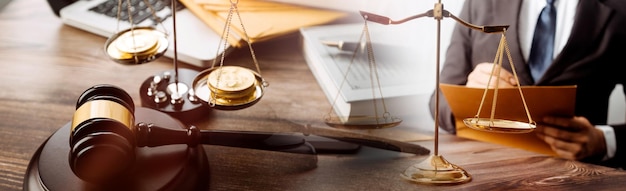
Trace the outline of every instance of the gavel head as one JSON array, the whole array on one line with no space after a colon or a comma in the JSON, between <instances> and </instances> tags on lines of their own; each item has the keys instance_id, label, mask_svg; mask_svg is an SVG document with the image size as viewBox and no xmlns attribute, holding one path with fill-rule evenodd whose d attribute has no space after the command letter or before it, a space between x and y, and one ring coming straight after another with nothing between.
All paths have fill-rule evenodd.
<instances>
[{"instance_id":1,"label":"gavel head","mask_svg":"<svg viewBox=\"0 0 626 191\"><path fill-rule=\"evenodd\" d=\"M109 85L96 85L84 91L77 101L76 110L73 117L71 126L70 143L69 164L75 175L85 181L93 183L97 183L109 180L129 169L134 162L136 145L134 118L134 104L131 97L123 90L115 86Z\"/></svg>"}]
</instances>

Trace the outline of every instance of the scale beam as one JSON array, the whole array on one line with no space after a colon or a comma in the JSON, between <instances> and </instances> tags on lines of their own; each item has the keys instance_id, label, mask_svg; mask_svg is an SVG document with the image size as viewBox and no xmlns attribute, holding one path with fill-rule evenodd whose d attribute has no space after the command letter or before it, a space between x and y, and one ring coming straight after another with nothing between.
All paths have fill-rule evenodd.
<instances>
[{"instance_id":1,"label":"scale beam","mask_svg":"<svg viewBox=\"0 0 626 191\"><path fill-rule=\"evenodd\" d=\"M360 11L361 16L366 20L380 24L387 25L392 25L401 24L418 18L425 17L431 17L436 18L434 8L423 13L415 15L399 20L393 20L388 17L376 14L363 11ZM441 10L442 17L448 17L469 28L481 31L485 33L493 33L504 32L508 29L509 25L488 25L482 26L469 23L457 17L448 11L446 10Z\"/></svg>"}]
</instances>

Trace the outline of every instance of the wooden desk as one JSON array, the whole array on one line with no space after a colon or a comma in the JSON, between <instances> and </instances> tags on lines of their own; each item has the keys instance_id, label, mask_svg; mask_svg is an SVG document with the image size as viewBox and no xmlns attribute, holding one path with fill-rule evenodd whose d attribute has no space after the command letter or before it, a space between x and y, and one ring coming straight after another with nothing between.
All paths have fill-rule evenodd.
<instances>
[{"instance_id":1,"label":"wooden desk","mask_svg":"<svg viewBox=\"0 0 626 191\"><path fill-rule=\"evenodd\" d=\"M139 100L138 88L147 77L172 68L172 59L163 58L151 63L135 66L124 66L108 60L101 49L106 39L62 24L59 18L55 17L44 0L16 0L0 11L0 96L0 190L21 190L25 173L30 159L37 149L47 138L71 119L77 97L86 89L96 84L105 83L114 84L128 91L135 100ZM626 184L626 171L555 158L506 147L463 139L448 135L441 135L439 151L445 158L467 170L473 177L472 181L465 184L446 186L418 185L403 180L399 175L404 169L425 157L386 151L366 147L355 155L319 155L316 169L296 172L280 171L289 159L282 155L265 152L257 155L251 150L215 146L207 148L211 170L210 188L217 190L412 190L467 189L471 190L548 189L561 190L622 189ZM202 128L246 129L254 127L269 130L284 130L296 124L308 124L319 120L330 107L306 64L302 55L297 35L255 45L263 76L271 83L265 97L256 105L248 109L229 112L215 112L195 124ZM226 59L233 64L251 66L246 48L234 52ZM431 141L417 143L433 150ZM185 65L181 65L186 68L199 69Z\"/></svg>"}]
</instances>

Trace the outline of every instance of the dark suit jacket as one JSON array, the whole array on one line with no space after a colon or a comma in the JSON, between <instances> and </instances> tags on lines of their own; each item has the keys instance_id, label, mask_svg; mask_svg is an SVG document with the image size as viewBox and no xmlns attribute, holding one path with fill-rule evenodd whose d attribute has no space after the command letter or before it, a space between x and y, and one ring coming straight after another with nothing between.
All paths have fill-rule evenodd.
<instances>
[{"instance_id":1,"label":"dark suit jacket","mask_svg":"<svg viewBox=\"0 0 626 191\"><path fill-rule=\"evenodd\" d=\"M459 16L464 20L477 25L511 25L506 33L507 41L521 85L577 85L576 115L586 117L592 124L601 125L606 124L609 100L609 96L617 84L626 84L626 16L626 0L580 0L574 24L568 42L541 79L535 82L531 76L527 63L523 58L520 48L517 23L522 0L467 0ZM500 34L486 34L479 31L470 29L457 24L454 30L440 77L440 82L444 83L464 85L467 81L467 76L477 64L484 62L493 62L500 37ZM609 166L626 166L626 129L623 124L613 125L616 133L618 150L615 159L603 164ZM442 128L450 132L455 133L454 118L443 95L440 93L439 123ZM433 114L435 107L435 96L431 97L430 107ZM511 71L510 63L504 58L503 67Z\"/></svg>"}]
</instances>

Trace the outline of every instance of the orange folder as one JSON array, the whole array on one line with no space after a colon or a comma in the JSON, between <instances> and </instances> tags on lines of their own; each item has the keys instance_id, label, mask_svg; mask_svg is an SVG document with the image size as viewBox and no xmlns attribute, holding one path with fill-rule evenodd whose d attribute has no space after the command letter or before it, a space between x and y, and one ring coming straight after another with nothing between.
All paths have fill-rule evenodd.
<instances>
[{"instance_id":1,"label":"orange folder","mask_svg":"<svg viewBox=\"0 0 626 191\"><path fill-rule=\"evenodd\" d=\"M492 102L494 89L489 89L487 93L480 114L478 111L485 89L477 88L471 88L459 85L441 84L440 88L452 111L455 117L457 136L519 148L535 152L551 155L556 155L548 145L537 137L533 132L520 134L498 133L477 130L467 127L462 121L467 118L472 118L477 115L482 118L490 118L492 110ZM576 86L522 86L521 91L528 107L528 111L533 121L539 121L545 116L573 116L575 107ZM498 91L496 106L494 114L494 119L501 119L518 121L523 122L529 122L529 120L518 88L499 88Z\"/></svg>"}]
</instances>

